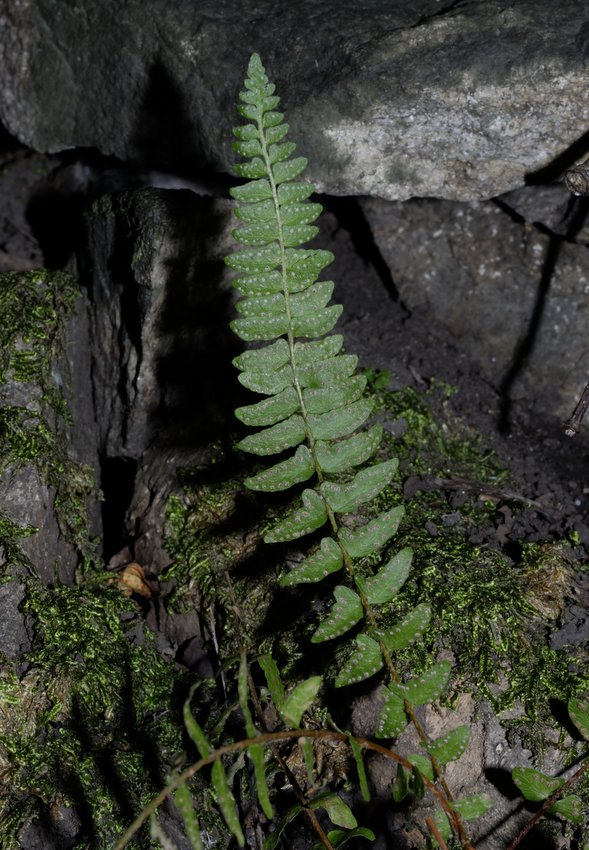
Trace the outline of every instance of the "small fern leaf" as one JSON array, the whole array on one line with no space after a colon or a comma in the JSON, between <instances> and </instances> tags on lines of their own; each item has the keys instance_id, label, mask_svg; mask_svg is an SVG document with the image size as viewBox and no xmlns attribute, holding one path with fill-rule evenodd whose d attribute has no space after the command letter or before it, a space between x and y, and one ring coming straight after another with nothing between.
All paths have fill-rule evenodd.
<instances>
[{"instance_id":1,"label":"small fern leaf","mask_svg":"<svg viewBox=\"0 0 589 850\"><path fill-rule=\"evenodd\" d=\"M389 652L395 652L405 648L422 636L429 624L431 617L431 607L426 603L421 603L411 610L402 620L392 627L383 632L378 633L378 635L384 645Z\"/></svg>"},{"instance_id":2,"label":"small fern leaf","mask_svg":"<svg viewBox=\"0 0 589 850\"><path fill-rule=\"evenodd\" d=\"M252 405L236 408L235 413L236 417L246 425L256 427L272 425L290 416L298 410L300 405L298 394L293 387L287 387L281 393Z\"/></svg>"},{"instance_id":3,"label":"small fern leaf","mask_svg":"<svg viewBox=\"0 0 589 850\"><path fill-rule=\"evenodd\" d=\"M213 764L211 774L211 779L217 802L227 826L236 839L240 847L244 846L245 842L243 833L237 812L235 799L230 789L222 762L218 759Z\"/></svg>"},{"instance_id":4,"label":"small fern leaf","mask_svg":"<svg viewBox=\"0 0 589 850\"><path fill-rule=\"evenodd\" d=\"M334 256L331 252L317 249L312 250L297 248L286 248L285 252L287 289L289 293L295 293L304 290L314 282L323 269L333 262ZM285 184L279 188L279 197L282 190L288 189L293 190L303 184Z\"/></svg>"},{"instance_id":5,"label":"small fern leaf","mask_svg":"<svg viewBox=\"0 0 589 850\"><path fill-rule=\"evenodd\" d=\"M281 292L283 287L283 279L281 273L275 270L270 272L239 277L232 281L233 287L239 291L242 295L251 296L266 294L271 294Z\"/></svg>"},{"instance_id":6,"label":"small fern leaf","mask_svg":"<svg viewBox=\"0 0 589 850\"><path fill-rule=\"evenodd\" d=\"M433 816L433 821L439 832L441 839L446 842L452 837L452 828L447 815L442 811L436 811ZM430 839L432 848L436 848L440 846L434 835L430 835Z\"/></svg>"},{"instance_id":7,"label":"small fern leaf","mask_svg":"<svg viewBox=\"0 0 589 850\"><path fill-rule=\"evenodd\" d=\"M284 542L296 539L310 533L323 525L327 520L327 513L325 501L315 490L309 489L303 491L302 496L303 507L296 509L280 522L263 537L266 543Z\"/></svg>"},{"instance_id":8,"label":"small fern leaf","mask_svg":"<svg viewBox=\"0 0 589 850\"><path fill-rule=\"evenodd\" d=\"M280 675L278 667L271 654L264 654L258 658L258 663L264 674L269 692L276 709L280 712L285 699L285 690Z\"/></svg>"},{"instance_id":9,"label":"small fern leaf","mask_svg":"<svg viewBox=\"0 0 589 850\"><path fill-rule=\"evenodd\" d=\"M291 202L281 206L281 218L283 225L287 226L304 225L309 224L316 220L320 215L323 209L321 205L317 203L295 203Z\"/></svg>"},{"instance_id":10,"label":"small fern leaf","mask_svg":"<svg viewBox=\"0 0 589 850\"><path fill-rule=\"evenodd\" d=\"M282 338L263 348L249 350L244 352L232 361L234 366L242 371L257 372L264 374L274 372L285 366L289 360L289 349L287 341ZM290 373L292 379L292 369Z\"/></svg>"},{"instance_id":11,"label":"small fern leaf","mask_svg":"<svg viewBox=\"0 0 589 850\"><path fill-rule=\"evenodd\" d=\"M174 801L183 819L186 836L190 842L192 850L204 850L204 846L202 840L198 821L191 795L186 783L182 783L174 793Z\"/></svg>"},{"instance_id":12,"label":"small fern leaf","mask_svg":"<svg viewBox=\"0 0 589 850\"><path fill-rule=\"evenodd\" d=\"M342 354L336 357L322 359L318 364L316 355L319 345L315 346L311 343L302 343L299 349L295 346L296 363L299 370L299 381L302 387L320 388L337 385L344 379L350 377L356 368L358 359L355 355L348 355Z\"/></svg>"},{"instance_id":13,"label":"small fern leaf","mask_svg":"<svg viewBox=\"0 0 589 850\"><path fill-rule=\"evenodd\" d=\"M417 768L421 774L431 781L434 781L433 765L429 757L421 754L412 754L407 757L409 762Z\"/></svg>"},{"instance_id":14,"label":"small fern leaf","mask_svg":"<svg viewBox=\"0 0 589 850\"><path fill-rule=\"evenodd\" d=\"M254 773L258 798L262 809L268 818L273 818L273 813L266 778L263 747L259 744L249 746L247 751L254 768ZM248 694L247 660L244 652L241 656L238 677L238 688L239 704L244 716L247 736L251 738L256 736L258 732L254 724L249 705Z\"/></svg>"},{"instance_id":15,"label":"small fern leaf","mask_svg":"<svg viewBox=\"0 0 589 850\"><path fill-rule=\"evenodd\" d=\"M362 748L354 738L350 737L348 740L358 774L358 782L363 799L365 802L369 802L371 798L366 771L364 763Z\"/></svg>"},{"instance_id":16,"label":"small fern leaf","mask_svg":"<svg viewBox=\"0 0 589 850\"><path fill-rule=\"evenodd\" d=\"M190 702L195 688L192 688L183 706L183 721L188 734L200 754L201 758L207 758L213 750L205 735L201 727L192 714L190 707Z\"/></svg>"},{"instance_id":17,"label":"small fern leaf","mask_svg":"<svg viewBox=\"0 0 589 850\"><path fill-rule=\"evenodd\" d=\"M393 692L389 689L385 688L386 698L377 720L376 737L381 738L393 738L398 736L408 725L408 721L404 706L404 701L398 694Z\"/></svg>"},{"instance_id":18,"label":"small fern leaf","mask_svg":"<svg viewBox=\"0 0 589 850\"><path fill-rule=\"evenodd\" d=\"M335 687L341 687L357 683L371 677L383 667L383 661L381 651L377 642L367 635L361 633L356 639L356 644L355 648L342 667L335 681Z\"/></svg>"},{"instance_id":19,"label":"small fern leaf","mask_svg":"<svg viewBox=\"0 0 589 850\"><path fill-rule=\"evenodd\" d=\"M395 683L390 683L389 688L411 704L417 706L428 703L439 698L447 687L451 671L451 662L443 661L435 664L419 676L412 679L402 685Z\"/></svg>"},{"instance_id":20,"label":"small fern leaf","mask_svg":"<svg viewBox=\"0 0 589 850\"><path fill-rule=\"evenodd\" d=\"M286 142L282 144L270 144L268 150L268 158L271 165L279 162L283 162L289 158L296 149L296 144L292 142Z\"/></svg>"},{"instance_id":21,"label":"small fern leaf","mask_svg":"<svg viewBox=\"0 0 589 850\"><path fill-rule=\"evenodd\" d=\"M320 676L314 676L297 685L292 692L288 695L283 704L281 710L281 715L285 723L292 728L299 728L302 716L308 709L315 699L321 685L322 680Z\"/></svg>"},{"instance_id":22,"label":"small fern leaf","mask_svg":"<svg viewBox=\"0 0 589 850\"><path fill-rule=\"evenodd\" d=\"M333 792L328 792L315 797L312 801L310 805L312 809L324 809L332 823L347 829L354 829L357 825L357 821L350 808L342 799L339 795Z\"/></svg>"},{"instance_id":23,"label":"small fern leaf","mask_svg":"<svg viewBox=\"0 0 589 850\"><path fill-rule=\"evenodd\" d=\"M451 802L451 808L459 814L461 818L467 821L475 819L484 815L493 805L493 800L488 794L482 793Z\"/></svg>"},{"instance_id":24,"label":"small fern leaf","mask_svg":"<svg viewBox=\"0 0 589 850\"><path fill-rule=\"evenodd\" d=\"M248 224L257 224L269 222L275 223L276 214L275 213L275 206L272 198L256 203L252 203L246 204L236 207L235 212L236 217L241 221ZM256 145L260 144L257 140Z\"/></svg>"},{"instance_id":25,"label":"small fern leaf","mask_svg":"<svg viewBox=\"0 0 589 850\"><path fill-rule=\"evenodd\" d=\"M241 272L247 274L252 274L269 273L278 267L281 261L279 246L274 244L267 247L254 250L238 251L228 255L225 259L225 263L237 272Z\"/></svg>"},{"instance_id":26,"label":"small fern leaf","mask_svg":"<svg viewBox=\"0 0 589 850\"><path fill-rule=\"evenodd\" d=\"M564 780L548 776L532 768L524 767L517 767L512 770L512 778L526 800L534 802L539 802L544 800L551 796L556 790L562 786Z\"/></svg>"},{"instance_id":27,"label":"small fern leaf","mask_svg":"<svg viewBox=\"0 0 589 850\"><path fill-rule=\"evenodd\" d=\"M302 291L291 296L290 301L290 308L293 319L310 316L327 305L332 295L334 287L333 281L320 281Z\"/></svg>"},{"instance_id":28,"label":"small fern leaf","mask_svg":"<svg viewBox=\"0 0 589 850\"><path fill-rule=\"evenodd\" d=\"M325 413L350 404L361 397L365 389L367 382L365 376L357 375L343 381L341 385L323 388L303 390L303 399L307 413L312 414Z\"/></svg>"},{"instance_id":29,"label":"small fern leaf","mask_svg":"<svg viewBox=\"0 0 589 850\"><path fill-rule=\"evenodd\" d=\"M458 758L465 752L470 736L470 727L466 724L457 727L429 744L426 750L437 760L440 765L444 765Z\"/></svg>"},{"instance_id":30,"label":"small fern leaf","mask_svg":"<svg viewBox=\"0 0 589 850\"><path fill-rule=\"evenodd\" d=\"M374 465L360 471L349 484L339 484L331 482L323 482L320 486L320 490L334 512L339 513L348 513L355 510L362 504L373 499L391 482L399 462L395 459Z\"/></svg>"},{"instance_id":31,"label":"small fern leaf","mask_svg":"<svg viewBox=\"0 0 589 850\"><path fill-rule=\"evenodd\" d=\"M242 450L261 456L275 454L296 446L305 439L304 421L300 415L294 414L287 419L275 425L243 438L236 446Z\"/></svg>"},{"instance_id":32,"label":"small fern leaf","mask_svg":"<svg viewBox=\"0 0 589 850\"><path fill-rule=\"evenodd\" d=\"M328 575L338 571L343 567L343 557L341 547L331 538L323 538L318 549L299 564L282 578L280 582L282 586L291 586L302 583L310 583L320 581Z\"/></svg>"},{"instance_id":33,"label":"small fern leaf","mask_svg":"<svg viewBox=\"0 0 589 850\"><path fill-rule=\"evenodd\" d=\"M237 377L241 384L251 390L260 394L272 395L277 393L289 386L293 385L294 380L291 366L288 363L280 368L266 372L260 370L244 371Z\"/></svg>"},{"instance_id":34,"label":"small fern leaf","mask_svg":"<svg viewBox=\"0 0 589 850\"><path fill-rule=\"evenodd\" d=\"M272 188L268 179L264 178L258 180L252 181L240 186L231 188L230 193L231 197L240 202L248 203L264 201L273 197ZM233 132L237 134L238 131L252 132L246 131L246 127L253 127L253 131L257 134L257 127L251 125L247 125L243 127L235 128Z\"/></svg>"},{"instance_id":35,"label":"small fern leaf","mask_svg":"<svg viewBox=\"0 0 589 850\"><path fill-rule=\"evenodd\" d=\"M343 311L342 305L335 304L321 310L317 315L310 315L300 316L293 319L293 331L296 335L313 337L320 336L328 333L332 330Z\"/></svg>"},{"instance_id":36,"label":"small fern leaf","mask_svg":"<svg viewBox=\"0 0 589 850\"><path fill-rule=\"evenodd\" d=\"M315 643L333 639L345 633L363 618L364 612L360 598L354 591L342 584L334 588L335 602L328 615L316 630L311 639Z\"/></svg>"},{"instance_id":37,"label":"small fern leaf","mask_svg":"<svg viewBox=\"0 0 589 850\"><path fill-rule=\"evenodd\" d=\"M589 742L589 701L576 698L571 698L568 703L568 709L571 719L578 730L585 739Z\"/></svg>"},{"instance_id":38,"label":"small fern leaf","mask_svg":"<svg viewBox=\"0 0 589 850\"><path fill-rule=\"evenodd\" d=\"M229 323L232 330L245 341L265 341L275 339L288 331L289 327L288 317L285 314L277 316L254 316L236 319Z\"/></svg>"},{"instance_id":39,"label":"small fern leaf","mask_svg":"<svg viewBox=\"0 0 589 850\"><path fill-rule=\"evenodd\" d=\"M248 246L265 246L270 244L278 239L278 226L275 219L272 221L265 221L245 225L232 231L232 234L236 241Z\"/></svg>"},{"instance_id":40,"label":"small fern leaf","mask_svg":"<svg viewBox=\"0 0 589 850\"><path fill-rule=\"evenodd\" d=\"M353 558L363 557L377 552L393 537L404 514L404 509L401 505L382 514L362 527L353 531L342 529L339 535L342 544Z\"/></svg>"},{"instance_id":41,"label":"small fern leaf","mask_svg":"<svg viewBox=\"0 0 589 850\"><path fill-rule=\"evenodd\" d=\"M297 370L303 369L310 366L321 368L325 368L325 362L333 360L342 348L344 340L342 335L334 334L322 340L306 342L296 342L294 348L294 356ZM307 386L309 381L301 385Z\"/></svg>"},{"instance_id":42,"label":"small fern leaf","mask_svg":"<svg viewBox=\"0 0 589 850\"><path fill-rule=\"evenodd\" d=\"M362 432L334 444L329 444L319 440L316 444L316 453L318 462L323 471L330 474L344 472L355 466L361 465L373 455L381 441L383 430L380 425L375 425L367 431Z\"/></svg>"},{"instance_id":43,"label":"small fern leaf","mask_svg":"<svg viewBox=\"0 0 589 850\"><path fill-rule=\"evenodd\" d=\"M549 807L548 811L552 814L558 815L575 824L583 826L586 822L584 807L582 799L576 795L569 795L562 798Z\"/></svg>"},{"instance_id":44,"label":"small fern leaf","mask_svg":"<svg viewBox=\"0 0 589 850\"><path fill-rule=\"evenodd\" d=\"M409 574L413 554L411 549L405 548L397 553L373 576L363 581L363 590L369 602L373 605L384 604L391 601L405 582ZM390 650L394 648L387 645Z\"/></svg>"},{"instance_id":45,"label":"small fern leaf","mask_svg":"<svg viewBox=\"0 0 589 850\"><path fill-rule=\"evenodd\" d=\"M282 235L283 244L287 247L295 247L305 243L317 236L319 232L319 228L313 225L295 225L297 226L285 227L283 228Z\"/></svg>"},{"instance_id":46,"label":"small fern leaf","mask_svg":"<svg viewBox=\"0 0 589 850\"><path fill-rule=\"evenodd\" d=\"M272 172L275 183L278 184L291 181L295 179L304 171L307 166L308 162L307 158L301 156L292 159L288 161L276 163L272 168ZM256 177L263 175L255 175Z\"/></svg>"},{"instance_id":47,"label":"small fern leaf","mask_svg":"<svg viewBox=\"0 0 589 850\"><path fill-rule=\"evenodd\" d=\"M238 313L245 317L250 317L254 316L267 318L273 316L284 316L286 311L284 295L280 293L259 295L246 298L237 303L236 308Z\"/></svg>"},{"instance_id":48,"label":"small fern leaf","mask_svg":"<svg viewBox=\"0 0 589 850\"><path fill-rule=\"evenodd\" d=\"M374 404L373 399L361 399L345 408L329 413L317 415L309 415L308 419L311 432L316 440L332 440L347 436L361 426L368 418L372 411Z\"/></svg>"},{"instance_id":49,"label":"small fern leaf","mask_svg":"<svg viewBox=\"0 0 589 850\"><path fill-rule=\"evenodd\" d=\"M303 201L310 197L315 191L315 187L309 183L298 182L283 184L278 187L278 199L280 206ZM313 251L312 253L322 253Z\"/></svg>"},{"instance_id":50,"label":"small fern leaf","mask_svg":"<svg viewBox=\"0 0 589 850\"><path fill-rule=\"evenodd\" d=\"M308 480L315 472L312 454L306 446L299 446L292 457L256 474L244 480L244 484L250 489L259 491L270 492L285 490L298 483Z\"/></svg>"}]
</instances>

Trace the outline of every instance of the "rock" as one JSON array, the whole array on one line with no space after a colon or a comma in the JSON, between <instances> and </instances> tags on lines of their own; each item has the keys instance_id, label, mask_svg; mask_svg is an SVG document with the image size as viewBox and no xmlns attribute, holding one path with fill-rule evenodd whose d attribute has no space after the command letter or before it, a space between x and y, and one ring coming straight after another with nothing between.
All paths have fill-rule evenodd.
<instances>
[{"instance_id":1,"label":"rock","mask_svg":"<svg viewBox=\"0 0 589 850\"><path fill-rule=\"evenodd\" d=\"M135 541L134 555L144 568L160 570L169 562L162 547L162 532L168 498L177 481L177 468L200 462L212 441L224 430L221 426L232 417L233 399L227 388L238 387L231 362L239 344L228 327L232 294L223 257L228 251L230 207L227 201L201 197L187 191L144 189L97 200L88 216L91 278L93 375L102 463L115 459L133 461L138 469L136 479L130 483L128 526ZM121 481L112 484L120 489Z\"/></svg>"},{"instance_id":2,"label":"rock","mask_svg":"<svg viewBox=\"0 0 589 850\"><path fill-rule=\"evenodd\" d=\"M419 196L464 200L488 198L522 186L526 175L555 163L553 178L583 154L589 104L585 67L589 50L589 13L575 0L522 0L507 7L499 0L441 4L436 0L409 3L374 0L367 4L263 1L248 15L237 0L208 0L195 4L132 0L123 8L112 0L64 4L56 0L19 5L3 0L0 7L3 36L0 53L4 79L0 93L0 117L12 134L39 151L58 151L79 145L137 162L159 163L178 172L194 172L199 166L231 171L230 127L237 122L234 107L251 51L259 51L280 94L295 138L311 162L309 177L326 193L373 195L393 200Z\"/></svg>"},{"instance_id":3,"label":"rock","mask_svg":"<svg viewBox=\"0 0 589 850\"><path fill-rule=\"evenodd\" d=\"M478 363L489 380L511 400L530 399L542 416L567 417L586 381L589 364L589 346L585 332L589 283L589 259L585 247L516 223L493 202L460 203L421 199L401 203L368 198L361 204L403 302L428 326L433 337L450 331L459 350Z\"/></svg>"},{"instance_id":4,"label":"rock","mask_svg":"<svg viewBox=\"0 0 589 850\"><path fill-rule=\"evenodd\" d=\"M98 466L87 347L88 329L84 301L71 279L63 274L37 271L0 275L0 303L3 317L2 340L3 356L0 367L0 562L4 568L25 567L38 575L46 585L58 581L71 584L80 559L90 553L90 537L101 530L93 475ZM67 417L75 416L76 428L71 428Z\"/></svg>"}]
</instances>

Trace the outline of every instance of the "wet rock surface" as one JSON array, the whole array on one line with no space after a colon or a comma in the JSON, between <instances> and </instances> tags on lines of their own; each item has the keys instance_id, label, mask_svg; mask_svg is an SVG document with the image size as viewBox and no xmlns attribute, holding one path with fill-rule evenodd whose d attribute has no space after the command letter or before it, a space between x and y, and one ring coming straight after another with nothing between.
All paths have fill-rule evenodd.
<instances>
[{"instance_id":1,"label":"wet rock surface","mask_svg":"<svg viewBox=\"0 0 589 850\"><path fill-rule=\"evenodd\" d=\"M410 4L377 0L362 4L308 0L295 5L262 0L245 15L242 3L231 0L194 4L151 1L149 15L139 0L120 5L113 2L64 4L56 0L16 4L3 0L0 16L6 36L2 41L0 61L6 70L0 98L0 117L11 133L36 150L53 152L74 147L91 147L128 161L156 163L187 173L201 167L231 172L230 128L234 122L234 102L250 52L259 51L281 93L295 139L311 162L309 176L321 191L341 195L373 195L389 199L432 197L466 200L488 198L522 186L526 177L562 157L552 168L552 180L586 152L586 131L589 106L585 75L589 41L589 15L579 0L564 0L556 6L548 0L449 2L422 0Z\"/></svg>"}]
</instances>

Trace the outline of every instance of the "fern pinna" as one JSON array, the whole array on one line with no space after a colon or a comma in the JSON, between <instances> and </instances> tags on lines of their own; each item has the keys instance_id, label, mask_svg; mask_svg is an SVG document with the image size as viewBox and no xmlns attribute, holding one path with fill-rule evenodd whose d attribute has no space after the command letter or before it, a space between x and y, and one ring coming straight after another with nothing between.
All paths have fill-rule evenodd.
<instances>
[{"instance_id":1,"label":"fern pinna","mask_svg":"<svg viewBox=\"0 0 589 850\"><path fill-rule=\"evenodd\" d=\"M420 636L429 624L430 608L421 603L392 629L379 630L375 608L390 601L408 577L412 554L407 548L395 554L373 575L365 576L361 560L380 551L395 534L405 509L396 506L356 528L341 525L340 518L372 500L391 482L397 467L397 460L374 463L357 471L376 453L383 431L378 424L361 431L372 413L373 401L365 396L366 378L356 373L357 357L343 353L343 335L331 333L342 311L341 305L328 305L335 285L317 277L334 260L330 251L301 248L319 232L314 223L323 207L309 200L315 187L298 179L308 163L304 157L293 157L296 145L285 140L289 128L276 108L279 102L258 55L252 55L238 110L247 123L235 129L234 151L247 161L234 167L238 175L250 181L231 190L239 225L232 234L245 248L229 255L225 262L239 274L233 284L243 297L236 303L239 316L232 323L233 331L245 341L266 344L248 349L234 360L241 384L265 398L235 411L242 423L259 429L240 441L238 448L260 456L290 453L286 458L245 480L248 488L273 493L305 482L300 504L265 534L265 542L289 542L326 526L328 530L316 549L282 579L283 586L316 581L343 569L349 581L334 588L335 603L311 639L316 642L339 638L363 620L364 625L335 681L337 688L359 682L387 667L389 682L375 733L382 738L396 737L412 720L427 754L415 755L415 770L439 778L441 764L460 755L468 742L468 727L461 727L445 739L430 743L415 716L414 708L440 697L450 676L450 662L442 661L411 681L401 682L390 656ZM454 828L464 836L457 808Z\"/></svg>"}]
</instances>

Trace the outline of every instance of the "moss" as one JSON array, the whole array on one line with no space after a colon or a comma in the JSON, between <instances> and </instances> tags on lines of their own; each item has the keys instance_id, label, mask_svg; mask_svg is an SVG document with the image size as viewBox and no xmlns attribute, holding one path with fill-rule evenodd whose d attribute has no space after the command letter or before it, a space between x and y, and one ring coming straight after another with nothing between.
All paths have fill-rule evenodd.
<instances>
[{"instance_id":1,"label":"moss","mask_svg":"<svg viewBox=\"0 0 589 850\"><path fill-rule=\"evenodd\" d=\"M65 325L72 311L78 290L70 277L61 273L39 270L35 272L0 274L0 313L3 317L0 332L0 390L4 384L0 413L0 473L13 472L29 464L34 466L44 484L54 491L54 506L60 530L66 539L86 560L94 555L88 532L87 500L98 496L92 469L72 460L66 450L66 433L70 424L62 378L55 375L55 363L64 359L62 349ZM20 529L9 521L0 526L0 546L4 551L6 561L30 565L18 547L18 539L31 531L27 528Z\"/></svg>"},{"instance_id":2,"label":"moss","mask_svg":"<svg viewBox=\"0 0 589 850\"><path fill-rule=\"evenodd\" d=\"M98 578L82 587L43 588L29 579L25 607L35 633L33 650L24 658L28 672L21 678L5 663L0 681L0 690L5 698L0 747L0 763L11 793L3 798L0 819L8 836L10 823L15 846L16 831L33 811L55 811L62 805L74 805L82 821L82 834L92 847L108 847L152 795L164 784L165 775L184 745L177 692L188 686L183 676L157 653L152 634L143 629L136 615L136 604Z\"/></svg>"}]
</instances>

